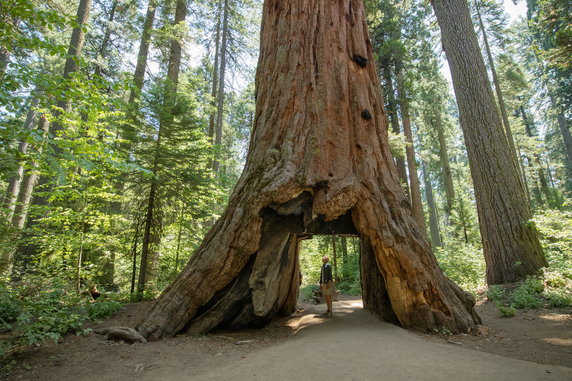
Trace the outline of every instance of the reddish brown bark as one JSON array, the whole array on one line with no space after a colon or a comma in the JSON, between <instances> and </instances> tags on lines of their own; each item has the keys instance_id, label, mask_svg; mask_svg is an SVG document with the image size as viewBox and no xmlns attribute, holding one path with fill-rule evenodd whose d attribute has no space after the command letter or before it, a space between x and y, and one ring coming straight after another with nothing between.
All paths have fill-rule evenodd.
<instances>
[{"instance_id":1,"label":"reddish brown bark","mask_svg":"<svg viewBox=\"0 0 572 381\"><path fill-rule=\"evenodd\" d=\"M440 270L425 238L415 223L405 194L399 183L396 168L389 149L386 120L361 0L289 0L267 0L264 5L260 60L257 71L257 108L249 153L244 171L231 197L227 208L178 278L167 288L137 329L146 337L152 339L173 335L189 326L192 332L204 332L216 326L234 327L264 324L279 311L292 312L292 295L297 295L296 250L291 250L293 236L303 234L358 234L368 251L362 273L365 308L382 316L389 317L403 326L425 331L443 327L453 332L470 330L479 320L473 309L474 300L447 279Z\"/></svg>"},{"instance_id":2,"label":"reddish brown bark","mask_svg":"<svg viewBox=\"0 0 572 381\"><path fill-rule=\"evenodd\" d=\"M489 284L510 283L535 273L542 267L547 265L531 215L524 184L521 178L504 130L495 102L466 1L462 0L433 0L432 3L441 31L443 45L451 71L459 112L460 122L463 132L473 181L484 255L487 267L487 280Z\"/></svg>"}]
</instances>

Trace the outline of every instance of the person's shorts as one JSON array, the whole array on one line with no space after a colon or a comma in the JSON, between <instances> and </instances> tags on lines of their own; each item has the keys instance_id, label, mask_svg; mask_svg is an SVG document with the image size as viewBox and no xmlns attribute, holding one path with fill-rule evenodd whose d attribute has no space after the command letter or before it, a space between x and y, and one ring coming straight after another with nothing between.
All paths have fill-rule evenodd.
<instances>
[{"instance_id":1,"label":"person's shorts","mask_svg":"<svg viewBox=\"0 0 572 381\"><path fill-rule=\"evenodd\" d=\"M335 293L335 288L332 281L331 283L330 281L329 286L329 288L325 287L329 284L324 285L322 285L322 292L324 296L333 296Z\"/></svg>"}]
</instances>

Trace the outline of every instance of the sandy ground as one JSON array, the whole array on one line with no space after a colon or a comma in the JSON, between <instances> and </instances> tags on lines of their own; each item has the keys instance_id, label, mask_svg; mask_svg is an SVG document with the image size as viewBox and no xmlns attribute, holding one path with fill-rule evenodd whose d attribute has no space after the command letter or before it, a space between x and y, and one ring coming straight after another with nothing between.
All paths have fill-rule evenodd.
<instances>
[{"instance_id":1,"label":"sandy ground","mask_svg":"<svg viewBox=\"0 0 572 381\"><path fill-rule=\"evenodd\" d=\"M360 298L345 298L334 305L334 317L326 320L316 316L326 308L303 303L300 311L292 319L277 321L263 330L245 330L237 332L218 332L204 336L182 336L146 344L128 344L107 342L100 336L78 337L70 336L60 344L43 346L17 356L15 369L5 378L19 380L314 380L320 379L351 380L572 380L572 320L569 314L551 310L520 313L514 318L504 319L489 302L477 307L487 327L481 336L466 335L440 336L417 334L383 322L363 310ZM101 325L134 325L145 312L148 304L131 305Z\"/></svg>"}]
</instances>

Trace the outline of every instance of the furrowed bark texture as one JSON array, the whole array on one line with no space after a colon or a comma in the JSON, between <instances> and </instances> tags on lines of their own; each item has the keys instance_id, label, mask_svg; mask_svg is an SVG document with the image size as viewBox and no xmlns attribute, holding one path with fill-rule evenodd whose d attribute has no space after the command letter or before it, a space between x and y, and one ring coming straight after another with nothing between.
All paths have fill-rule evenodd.
<instances>
[{"instance_id":1,"label":"furrowed bark texture","mask_svg":"<svg viewBox=\"0 0 572 381\"><path fill-rule=\"evenodd\" d=\"M286 1L268 0L264 3L260 59L257 71L257 106L249 153L244 171L231 197L227 208L181 274L165 291L137 328L149 340L173 335L180 331L205 332L215 327L235 327L264 324L275 314L292 312L299 282L294 236L306 234L334 234L359 235L367 248L366 264L362 264L364 307L378 315L395 318L402 326L423 330L445 327L453 332L466 331L479 322L472 308L473 299L451 284L441 272L425 238L413 219L409 202L399 183L396 168L389 149L386 120L361 0L296 0Z\"/></svg>"},{"instance_id":2,"label":"furrowed bark texture","mask_svg":"<svg viewBox=\"0 0 572 381\"><path fill-rule=\"evenodd\" d=\"M474 187L484 254L487 266L487 280L489 284L498 284L514 282L536 272L542 267L547 265L531 215L524 185L502 127L502 123L495 104L491 87L487 77L483 58L480 52L476 34L470 17L466 0L433 0L432 4L441 30L443 44L452 74L453 84L459 109L460 122L464 135Z\"/></svg>"}]
</instances>

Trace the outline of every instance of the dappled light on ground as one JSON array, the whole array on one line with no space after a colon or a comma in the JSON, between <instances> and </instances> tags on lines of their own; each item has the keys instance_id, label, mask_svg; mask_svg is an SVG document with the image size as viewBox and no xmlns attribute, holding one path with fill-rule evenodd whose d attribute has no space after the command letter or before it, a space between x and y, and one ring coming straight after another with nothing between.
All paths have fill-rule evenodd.
<instances>
[{"instance_id":1,"label":"dappled light on ground","mask_svg":"<svg viewBox=\"0 0 572 381\"><path fill-rule=\"evenodd\" d=\"M358 309L362 309L362 302L354 300L341 300L333 303L333 316L330 318L325 318L320 316L326 309L325 304L311 305L305 305L298 310L292 319L288 321L287 326L291 327L295 334L307 328L323 324L332 323L346 315L353 313Z\"/></svg>"}]
</instances>

